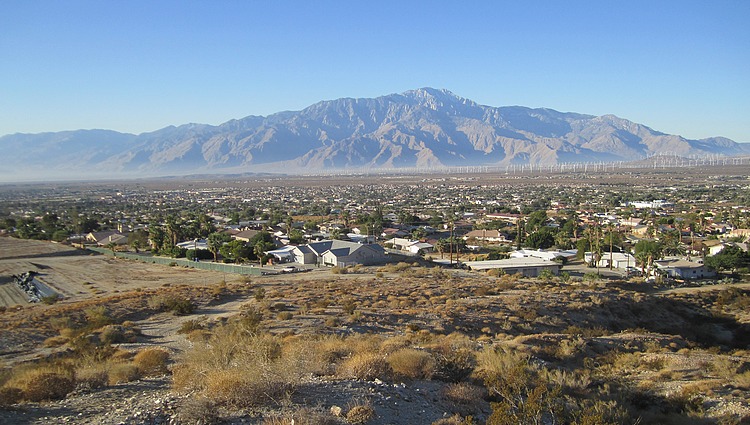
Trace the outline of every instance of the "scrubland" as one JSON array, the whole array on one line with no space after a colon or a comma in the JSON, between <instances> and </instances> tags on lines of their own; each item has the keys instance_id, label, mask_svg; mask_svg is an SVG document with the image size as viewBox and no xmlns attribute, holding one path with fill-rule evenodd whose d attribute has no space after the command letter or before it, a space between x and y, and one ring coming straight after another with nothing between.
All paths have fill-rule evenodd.
<instances>
[{"instance_id":1,"label":"scrubland","mask_svg":"<svg viewBox=\"0 0 750 425\"><path fill-rule=\"evenodd\" d=\"M0 313L1 354L4 367L0 375L0 420L40 423L57 414L94 423L145 423L145 419L167 423L353 424L421 423L466 424L570 423L575 424L663 423L668 424L747 423L750 419L750 303L748 282L678 292L633 281L561 278L528 279L425 267L402 263L379 267L361 267L296 275L244 278L214 274L212 283L147 287L44 305L2 309ZM143 383L159 383L150 390L171 401L154 406L140 406L134 394L144 397ZM89 405L101 402L109 390L131 395L98 414ZM177 277L185 270L171 269Z\"/></svg>"}]
</instances>

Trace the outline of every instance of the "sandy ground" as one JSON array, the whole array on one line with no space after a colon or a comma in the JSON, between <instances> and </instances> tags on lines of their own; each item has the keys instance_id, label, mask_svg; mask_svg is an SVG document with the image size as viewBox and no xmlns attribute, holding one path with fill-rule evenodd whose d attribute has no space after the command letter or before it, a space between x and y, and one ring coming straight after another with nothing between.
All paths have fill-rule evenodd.
<instances>
[{"instance_id":1,"label":"sandy ground","mask_svg":"<svg viewBox=\"0 0 750 425\"><path fill-rule=\"evenodd\" d=\"M185 268L176 269L160 265L116 259L63 245L47 242L0 237L0 306L27 305L26 296L12 281L11 276L30 271L39 272L37 279L62 295L65 301L74 301L119 292L131 291L140 288L151 288L168 285L204 285L216 283L222 280L222 273Z\"/></svg>"}]
</instances>

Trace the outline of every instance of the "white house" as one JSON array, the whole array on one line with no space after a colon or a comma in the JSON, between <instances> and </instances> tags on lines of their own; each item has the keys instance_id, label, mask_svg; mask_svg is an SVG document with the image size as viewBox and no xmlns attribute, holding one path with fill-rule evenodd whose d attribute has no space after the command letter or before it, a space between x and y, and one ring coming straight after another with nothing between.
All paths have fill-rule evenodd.
<instances>
[{"instance_id":1,"label":"white house","mask_svg":"<svg viewBox=\"0 0 750 425\"><path fill-rule=\"evenodd\" d=\"M577 253L577 250L573 250L561 251L557 250L551 251L537 250L523 249L513 251L509 254L510 258L517 258L532 257L541 259L549 261L554 261L558 257L563 257L569 259L571 259L575 257Z\"/></svg>"},{"instance_id":2,"label":"white house","mask_svg":"<svg viewBox=\"0 0 750 425\"><path fill-rule=\"evenodd\" d=\"M610 268L610 263L613 268L625 270L629 267L636 267L636 260L634 256L628 253L614 252L610 254L609 252L602 252L600 260L599 258L598 266L602 268ZM584 255L584 261L589 265L593 260L593 254L587 251Z\"/></svg>"},{"instance_id":3,"label":"white house","mask_svg":"<svg viewBox=\"0 0 750 425\"><path fill-rule=\"evenodd\" d=\"M688 280L693 279L712 278L716 276L715 271L708 269L704 264L678 259L665 259L655 261L654 263L658 269L664 271L669 277L684 279Z\"/></svg>"},{"instance_id":4,"label":"white house","mask_svg":"<svg viewBox=\"0 0 750 425\"><path fill-rule=\"evenodd\" d=\"M522 257L520 258L511 258L502 260L474 261L466 262L463 264L472 270L481 270L498 269L502 270L507 274L520 274L525 277L538 277L543 270L548 270L554 275L558 275L562 265L555 262L532 257Z\"/></svg>"},{"instance_id":5,"label":"white house","mask_svg":"<svg viewBox=\"0 0 750 425\"><path fill-rule=\"evenodd\" d=\"M464 235L462 239L467 240L471 238L475 238L476 240L490 242L509 242L505 237L505 235L498 230L481 229L479 230L473 230Z\"/></svg>"}]
</instances>

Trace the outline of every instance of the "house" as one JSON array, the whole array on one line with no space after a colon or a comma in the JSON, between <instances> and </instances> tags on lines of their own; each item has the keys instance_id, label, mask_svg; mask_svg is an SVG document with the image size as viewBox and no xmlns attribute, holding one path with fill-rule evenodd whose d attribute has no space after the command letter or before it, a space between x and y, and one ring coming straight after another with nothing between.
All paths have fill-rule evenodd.
<instances>
[{"instance_id":1,"label":"house","mask_svg":"<svg viewBox=\"0 0 750 425\"><path fill-rule=\"evenodd\" d=\"M232 235L233 238L244 242L248 242L255 236L260 233L260 231L251 229L247 229L249 230L244 230Z\"/></svg>"},{"instance_id":2,"label":"house","mask_svg":"<svg viewBox=\"0 0 750 425\"><path fill-rule=\"evenodd\" d=\"M728 242L721 242L717 244L708 244L709 241L705 241L706 246L707 244L708 255L711 256L715 255L721 252L725 247L732 246L736 247L746 252L748 251L748 246L746 243Z\"/></svg>"},{"instance_id":3,"label":"house","mask_svg":"<svg viewBox=\"0 0 750 425\"><path fill-rule=\"evenodd\" d=\"M488 242L510 242L505 237L505 235L498 230L480 229L482 230L473 230L464 235L462 239L467 240L471 238L475 238L476 240Z\"/></svg>"},{"instance_id":4,"label":"house","mask_svg":"<svg viewBox=\"0 0 750 425\"><path fill-rule=\"evenodd\" d=\"M284 246L284 247L266 252L267 255L271 255L275 257L276 261L280 263L291 262L295 261L295 257L294 250L297 247L291 246Z\"/></svg>"},{"instance_id":5,"label":"house","mask_svg":"<svg viewBox=\"0 0 750 425\"><path fill-rule=\"evenodd\" d=\"M603 268L610 268L610 263L612 268L626 270L630 267L636 267L636 260L634 256L628 253L616 252L608 253L610 252L603 252L597 266ZM584 255L584 261L589 265L593 260L593 253L587 251Z\"/></svg>"},{"instance_id":6,"label":"house","mask_svg":"<svg viewBox=\"0 0 750 425\"><path fill-rule=\"evenodd\" d=\"M89 242L95 243L99 246L106 246L111 243L118 245L125 245L129 242L127 236L117 231L109 230L110 231L93 232L86 234L86 241Z\"/></svg>"},{"instance_id":7,"label":"house","mask_svg":"<svg viewBox=\"0 0 750 425\"><path fill-rule=\"evenodd\" d=\"M730 231L727 236L730 237L740 237L744 239L742 240L748 240L749 237L750 239L750 229L747 229L737 228Z\"/></svg>"},{"instance_id":8,"label":"house","mask_svg":"<svg viewBox=\"0 0 750 425\"><path fill-rule=\"evenodd\" d=\"M323 264L333 266L345 266L359 264L367 265L384 263L387 259L385 251L380 245L366 245L350 242L338 240L324 240L295 247L292 252L294 255L294 261L303 264Z\"/></svg>"},{"instance_id":9,"label":"house","mask_svg":"<svg viewBox=\"0 0 750 425\"><path fill-rule=\"evenodd\" d=\"M385 251L380 245L365 245L353 243L346 243L348 245L336 244L330 249L323 253L321 258L323 265L343 267L357 265L367 265L380 264L386 262Z\"/></svg>"},{"instance_id":10,"label":"house","mask_svg":"<svg viewBox=\"0 0 750 425\"><path fill-rule=\"evenodd\" d=\"M401 237L409 235L409 232L406 231L401 229L393 228L385 228L381 234L381 237L386 238Z\"/></svg>"},{"instance_id":11,"label":"house","mask_svg":"<svg viewBox=\"0 0 750 425\"><path fill-rule=\"evenodd\" d=\"M512 224L516 224L519 219L523 218L523 215L519 214L503 213L491 213L486 215L485 214L485 218L491 220L500 220L508 222Z\"/></svg>"},{"instance_id":12,"label":"house","mask_svg":"<svg viewBox=\"0 0 750 425\"><path fill-rule=\"evenodd\" d=\"M554 275L558 275L562 266L555 262L532 257L522 257L520 258L512 258L500 260L478 261L465 262L464 265L472 270L482 271L492 269L498 269L502 270L507 274L519 274L525 277L536 277L540 275L543 270L548 270Z\"/></svg>"},{"instance_id":13,"label":"house","mask_svg":"<svg viewBox=\"0 0 750 425\"><path fill-rule=\"evenodd\" d=\"M716 272L707 268L704 264L674 258L670 259L656 260L654 263L657 269L661 270L666 273L667 276L686 280L695 279L712 278L716 276Z\"/></svg>"},{"instance_id":14,"label":"house","mask_svg":"<svg viewBox=\"0 0 750 425\"><path fill-rule=\"evenodd\" d=\"M178 243L176 246L182 248L186 249L207 250L209 249L206 239L194 239L196 240L191 240Z\"/></svg>"},{"instance_id":15,"label":"house","mask_svg":"<svg viewBox=\"0 0 750 425\"><path fill-rule=\"evenodd\" d=\"M524 249L519 249L521 250L512 251L509 255L510 258L517 258L532 257L541 259L549 261L553 261L560 256L569 260L575 258L578 250L573 250L561 251L557 250L553 251L536 250Z\"/></svg>"},{"instance_id":16,"label":"house","mask_svg":"<svg viewBox=\"0 0 750 425\"><path fill-rule=\"evenodd\" d=\"M434 247L433 244L416 240L407 239L403 238L394 238L390 241L393 243L393 249L410 252L414 254L432 252Z\"/></svg>"},{"instance_id":17,"label":"house","mask_svg":"<svg viewBox=\"0 0 750 425\"><path fill-rule=\"evenodd\" d=\"M391 241L389 242L393 244L393 249L406 251L410 245L411 245L419 241L417 241L405 238L401 238L397 237L390 240Z\"/></svg>"},{"instance_id":18,"label":"house","mask_svg":"<svg viewBox=\"0 0 750 425\"><path fill-rule=\"evenodd\" d=\"M434 247L432 244L425 242L420 242L418 241L408 247L408 251L414 254L426 253L433 252Z\"/></svg>"}]
</instances>

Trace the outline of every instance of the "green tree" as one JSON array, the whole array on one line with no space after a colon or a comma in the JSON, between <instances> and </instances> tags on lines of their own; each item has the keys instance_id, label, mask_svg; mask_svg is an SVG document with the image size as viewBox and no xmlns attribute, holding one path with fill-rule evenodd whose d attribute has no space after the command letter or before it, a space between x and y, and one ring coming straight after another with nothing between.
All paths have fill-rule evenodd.
<instances>
[{"instance_id":1,"label":"green tree","mask_svg":"<svg viewBox=\"0 0 750 425\"><path fill-rule=\"evenodd\" d=\"M149 239L151 243L152 251L157 252L161 250L165 247L167 238L166 232L165 232L163 227L154 224L149 226Z\"/></svg>"},{"instance_id":2,"label":"green tree","mask_svg":"<svg viewBox=\"0 0 750 425\"><path fill-rule=\"evenodd\" d=\"M298 229L294 229L289 232L289 242L292 244L300 244L304 243L304 233Z\"/></svg>"},{"instance_id":3,"label":"green tree","mask_svg":"<svg viewBox=\"0 0 750 425\"><path fill-rule=\"evenodd\" d=\"M224 244L220 248L220 252L223 257L233 260L234 262L239 263L245 260L249 259L252 254L252 250L242 241L238 240L232 240Z\"/></svg>"},{"instance_id":4,"label":"green tree","mask_svg":"<svg viewBox=\"0 0 750 425\"><path fill-rule=\"evenodd\" d=\"M218 261L218 254L222 246L226 243L232 240L232 239L228 234L219 232L215 232L208 235L207 240L207 244L209 251L214 255L214 261Z\"/></svg>"},{"instance_id":5,"label":"green tree","mask_svg":"<svg viewBox=\"0 0 750 425\"><path fill-rule=\"evenodd\" d=\"M551 247L555 244L555 240L553 231L549 228L545 227L541 227L532 233L527 236L525 244L529 247L536 249L546 249Z\"/></svg>"},{"instance_id":6,"label":"green tree","mask_svg":"<svg viewBox=\"0 0 750 425\"><path fill-rule=\"evenodd\" d=\"M548 219L547 214L545 210L539 210L535 211L528 215L525 226L525 229L528 234L534 233L544 226Z\"/></svg>"},{"instance_id":7,"label":"green tree","mask_svg":"<svg viewBox=\"0 0 750 425\"><path fill-rule=\"evenodd\" d=\"M648 277L653 267L653 262L661 257L662 253L662 247L659 242L652 240L642 240L635 244L634 249L636 259L640 262L644 277Z\"/></svg>"},{"instance_id":8,"label":"green tree","mask_svg":"<svg viewBox=\"0 0 750 425\"><path fill-rule=\"evenodd\" d=\"M750 266L750 255L737 246L726 246L718 253L705 259L705 265L711 269L720 272L725 271L729 271L732 273L741 268Z\"/></svg>"}]
</instances>

